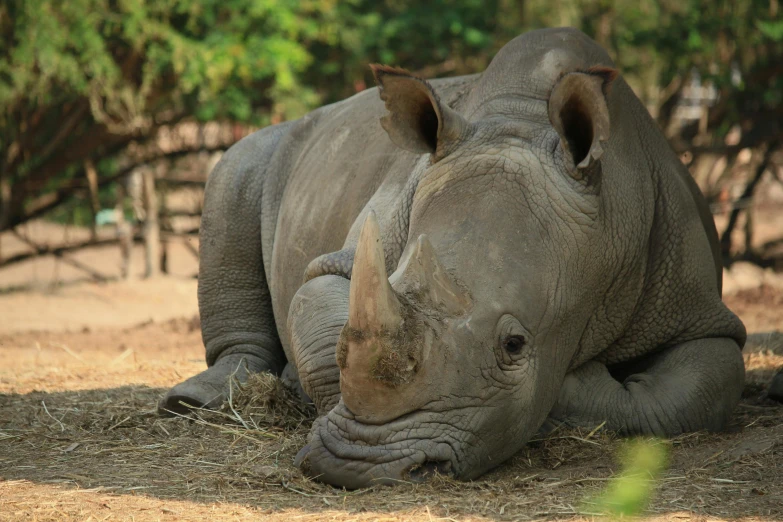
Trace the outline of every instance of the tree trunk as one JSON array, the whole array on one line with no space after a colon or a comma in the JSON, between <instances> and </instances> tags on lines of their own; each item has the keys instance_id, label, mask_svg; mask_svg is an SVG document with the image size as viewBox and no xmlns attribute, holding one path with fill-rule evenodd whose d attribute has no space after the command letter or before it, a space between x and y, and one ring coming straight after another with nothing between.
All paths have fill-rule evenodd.
<instances>
[{"instance_id":1,"label":"tree trunk","mask_svg":"<svg viewBox=\"0 0 783 522\"><path fill-rule=\"evenodd\" d=\"M752 198L756 187L769 166L772 156L781 143L779 140L775 140L768 144L766 150L763 154L761 162L757 167L754 176L747 185L740 198L740 202L745 202ZM736 205L731 214L727 226L720 238L721 249L724 260L724 264L728 266L730 264L731 250L731 234L737 224L740 213L744 208ZM750 214L750 203L748 203L746 212Z\"/></svg>"},{"instance_id":2,"label":"tree trunk","mask_svg":"<svg viewBox=\"0 0 783 522\"><path fill-rule=\"evenodd\" d=\"M3 177L0 177L0 231L6 229L6 225L10 220L10 207L11 189L10 182Z\"/></svg>"},{"instance_id":3,"label":"tree trunk","mask_svg":"<svg viewBox=\"0 0 783 522\"><path fill-rule=\"evenodd\" d=\"M97 226L96 217L100 209L100 205L98 197L98 178L97 171L92 160L88 158L84 162L84 166L85 176L87 180L91 211L92 215L91 228L91 233L92 239L97 239Z\"/></svg>"},{"instance_id":4,"label":"tree trunk","mask_svg":"<svg viewBox=\"0 0 783 522\"><path fill-rule=\"evenodd\" d=\"M132 225L125 220L125 215L124 211L125 205L126 190L123 184L119 182L118 187L118 195L115 210L117 233L120 246L121 258L121 277L125 280L129 280L132 276L133 230Z\"/></svg>"},{"instance_id":5,"label":"tree trunk","mask_svg":"<svg viewBox=\"0 0 783 522\"><path fill-rule=\"evenodd\" d=\"M164 186L159 193L160 199L160 221L162 222L164 229L172 229L167 206L167 187ZM161 244L162 251L160 259L160 269L163 274L169 274L168 266L169 242L164 240Z\"/></svg>"},{"instance_id":6,"label":"tree trunk","mask_svg":"<svg viewBox=\"0 0 783 522\"><path fill-rule=\"evenodd\" d=\"M143 171L143 190L145 217L143 237L145 244L145 277L154 277L160 275L160 228L158 210L157 197L155 189L155 176L153 168L145 168Z\"/></svg>"}]
</instances>

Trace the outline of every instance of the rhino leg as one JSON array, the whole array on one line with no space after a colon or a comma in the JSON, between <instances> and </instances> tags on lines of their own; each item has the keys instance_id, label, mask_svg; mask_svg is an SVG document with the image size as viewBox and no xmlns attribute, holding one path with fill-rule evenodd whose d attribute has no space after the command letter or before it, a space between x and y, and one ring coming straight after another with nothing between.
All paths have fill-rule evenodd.
<instances>
[{"instance_id":1,"label":"rhino leg","mask_svg":"<svg viewBox=\"0 0 783 522\"><path fill-rule=\"evenodd\" d=\"M741 395L744 384L744 364L740 349L734 340L727 338L709 338L690 341L669 347L647 358L641 367L620 381L613 377L606 366L596 361L590 361L566 375L558 401L550 413L549 422L573 426L594 427L606 421L606 429L628 435L652 435L668 437L686 432L702 430L718 431L725 427Z\"/></svg>"},{"instance_id":2,"label":"rhino leg","mask_svg":"<svg viewBox=\"0 0 783 522\"><path fill-rule=\"evenodd\" d=\"M307 404L312 404L313 402L307 393L303 389L296 365L292 362L290 360L285 366L280 376L281 382L286 386L303 402Z\"/></svg>"},{"instance_id":3,"label":"rhino leg","mask_svg":"<svg viewBox=\"0 0 783 522\"><path fill-rule=\"evenodd\" d=\"M305 272L305 280L308 281L317 277L325 275L338 275L350 280L353 266L354 249L345 249L322 255L310 262Z\"/></svg>"},{"instance_id":4,"label":"rhino leg","mask_svg":"<svg viewBox=\"0 0 783 522\"><path fill-rule=\"evenodd\" d=\"M159 403L158 412L162 415L168 415L172 412L182 414L188 413L189 407L215 409L219 408L226 398L230 379L234 379L238 382L245 382L251 373L258 373L269 370L263 359L249 354L237 353L221 357L205 371L190 378L172 388Z\"/></svg>"},{"instance_id":5,"label":"rhino leg","mask_svg":"<svg viewBox=\"0 0 783 522\"><path fill-rule=\"evenodd\" d=\"M319 413L323 414L329 411L340 401L340 373L336 362L335 349L341 332L348 318L348 306L350 283L348 279L335 275L323 275L310 280L301 287L294 296L289 311L288 328L291 344L291 349L301 385L307 396L311 397Z\"/></svg>"},{"instance_id":6,"label":"rhino leg","mask_svg":"<svg viewBox=\"0 0 783 522\"><path fill-rule=\"evenodd\" d=\"M249 373L267 371L278 374L282 371L285 359L276 328L262 257L261 226L261 199L267 165L276 145L285 133L287 123L259 131L237 143L226 153L210 175L206 188L200 235L199 306L203 339L206 349L207 370L172 388L159 403L159 413L187 411L183 403L198 407L218 407L228 392L229 376L233 374L241 383Z\"/></svg>"}]
</instances>

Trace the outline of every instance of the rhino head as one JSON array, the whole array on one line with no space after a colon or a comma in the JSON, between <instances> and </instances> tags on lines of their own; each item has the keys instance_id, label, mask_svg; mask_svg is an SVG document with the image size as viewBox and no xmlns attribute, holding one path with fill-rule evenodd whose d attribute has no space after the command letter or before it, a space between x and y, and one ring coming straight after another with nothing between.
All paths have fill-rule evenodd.
<instances>
[{"instance_id":1,"label":"rhino head","mask_svg":"<svg viewBox=\"0 0 783 522\"><path fill-rule=\"evenodd\" d=\"M429 83L402 70L375 66L374 72L389 113L380 121L392 141L403 150L429 154L429 163L416 190L411 210L407 244L395 271L389 275L378 222L373 212L367 216L360 233L350 285L349 317L336 348L342 398L338 406L315 422L308 447L301 454L309 472L324 481L351 488L425 477L434 470L463 479L474 478L513 455L537 432L556 400L563 379L579 350L580 340L593 313L596 292L607 277L591 259L603 254L600 195L603 148L609 133L608 88L616 73L606 67L555 73L537 119L504 118L502 100L480 117L469 119L443 103Z\"/></svg>"}]
</instances>

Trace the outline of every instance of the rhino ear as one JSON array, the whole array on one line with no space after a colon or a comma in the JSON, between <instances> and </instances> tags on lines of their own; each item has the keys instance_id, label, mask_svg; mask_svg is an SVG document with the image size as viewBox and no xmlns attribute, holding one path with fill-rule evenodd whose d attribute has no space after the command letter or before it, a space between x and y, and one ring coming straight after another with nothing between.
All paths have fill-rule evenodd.
<instances>
[{"instance_id":1,"label":"rhino ear","mask_svg":"<svg viewBox=\"0 0 783 522\"><path fill-rule=\"evenodd\" d=\"M469 122L441 101L430 83L405 70L376 64L371 67L383 101L389 113L381 119L381 124L392 141L402 149L421 154L428 153L433 154L433 162L447 155L451 145L458 141L469 132L470 126Z\"/></svg>"},{"instance_id":2,"label":"rhino ear","mask_svg":"<svg viewBox=\"0 0 783 522\"><path fill-rule=\"evenodd\" d=\"M600 159L603 153L602 143L609 139L610 123L606 97L617 74L615 69L600 67L594 67L584 71L567 73L560 78L552 90L548 103L548 113L550 121L561 138L561 145L571 164L570 174L577 179L593 183L595 176L600 175Z\"/></svg>"}]
</instances>

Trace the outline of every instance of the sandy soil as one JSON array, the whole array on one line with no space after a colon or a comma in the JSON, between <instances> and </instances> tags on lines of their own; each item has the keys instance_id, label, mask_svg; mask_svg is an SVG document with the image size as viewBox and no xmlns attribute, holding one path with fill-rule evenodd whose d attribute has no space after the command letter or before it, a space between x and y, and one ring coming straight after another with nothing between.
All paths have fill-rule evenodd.
<instances>
[{"instance_id":1,"label":"sandy soil","mask_svg":"<svg viewBox=\"0 0 783 522\"><path fill-rule=\"evenodd\" d=\"M179 275L148 281L87 283L77 271L55 288L49 278L35 285L24 279L25 290L0 292L0 520L231 520L250 517L274 520L486 520L585 519L599 509L597 500L621 470L620 454L626 442L604 433L556 432L547 439L534 441L510 461L479 480L464 484L437 477L432 483L346 492L306 480L291 463L307 434L310 420L305 416L295 422L267 413L286 403L269 399L260 406L249 399L220 414L199 414L192 420L159 418L155 413L155 403L168 387L205 368L196 305L195 260L186 270L184 250ZM659 480L650 483L655 492L645 514L648 520L783 520L783 407L763 397L765 382L776 368L783 366L783 353L758 347L745 354L749 382L734 424L726 434L691 434L662 444L669 461ZM735 292L725 299L753 331L783 330L783 289L765 284ZM81 254L106 271L116 260L114 250ZM0 272L0 282L21 281Z\"/></svg>"}]
</instances>

